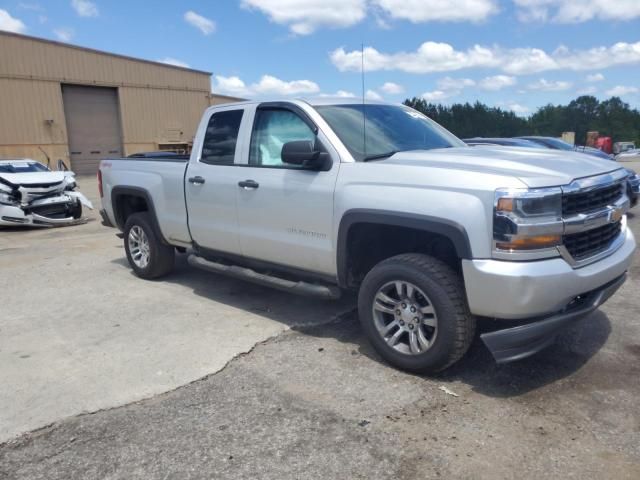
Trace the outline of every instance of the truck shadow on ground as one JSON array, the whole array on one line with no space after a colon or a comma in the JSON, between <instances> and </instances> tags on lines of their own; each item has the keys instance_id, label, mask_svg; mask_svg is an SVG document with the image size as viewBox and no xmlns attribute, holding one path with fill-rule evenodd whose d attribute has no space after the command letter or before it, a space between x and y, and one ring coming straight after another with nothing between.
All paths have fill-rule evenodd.
<instances>
[{"instance_id":1,"label":"truck shadow on ground","mask_svg":"<svg viewBox=\"0 0 640 480\"><path fill-rule=\"evenodd\" d=\"M431 376L407 375L438 383L461 382L470 386L476 392L487 396L502 398L519 396L567 377L581 369L605 344L611 332L611 323L603 311L596 311L578 322L575 326L560 334L552 345L532 357L513 363L497 365L479 337L481 333L496 329L496 322L486 319L479 319L476 337L470 349L463 359L445 372ZM362 333L357 317L355 295L348 296L338 301L330 301L307 298L192 268L187 264L185 255L178 255L174 272L161 280L191 289L198 296L282 323L303 334L320 338L333 338L346 345L345 352L356 352L383 366L384 362L371 347ZM129 269L126 259L117 258L113 262Z\"/></svg>"}]
</instances>

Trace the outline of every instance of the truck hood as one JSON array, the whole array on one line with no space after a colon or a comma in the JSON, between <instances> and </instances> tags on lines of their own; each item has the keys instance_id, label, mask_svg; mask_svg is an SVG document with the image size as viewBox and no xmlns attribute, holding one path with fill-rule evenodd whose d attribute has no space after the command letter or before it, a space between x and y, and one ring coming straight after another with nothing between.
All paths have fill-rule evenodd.
<instances>
[{"instance_id":1,"label":"truck hood","mask_svg":"<svg viewBox=\"0 0 640 480\"><path fill-rule=\"evenodd\" d=\"M534 188L564 185L571 183L574 179L607 173L623 168L614 161L601 159L582 153L532 148L479 146L480 147L464 147L430 150L420 150L399 152L383 162L387 164L414 166L423 166L453 170L475 171L517 178L529 187Z\"/></svg>"},{"instance_id":2,"label":"truck hood","mask_svg":"<svg viewBox=\"0 0 640 480\"><path fill-rule=\"evenodd\" d=\"M36 185L54 185L63 182L66 173L59 171L51 171L49 172L35 172L13 173L0 173L0 178L13 186L24 186L26 187Z\"/></svg>"}]
</instances>

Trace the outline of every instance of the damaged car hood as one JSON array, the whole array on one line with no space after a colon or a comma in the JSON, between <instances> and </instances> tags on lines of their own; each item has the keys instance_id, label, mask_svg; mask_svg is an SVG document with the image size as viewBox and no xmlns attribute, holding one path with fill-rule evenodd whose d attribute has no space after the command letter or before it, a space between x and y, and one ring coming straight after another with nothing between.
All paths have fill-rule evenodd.
<instances>
[{"instance_id":1,"label":"damaged car hood","mask_svg":"<svg viewBox=\"0 0 640 480\"><path fill-rule=\"evenodd\" d=\"M35 172L13 173L0 173L0 179L13 186L23 186L27 187L31 186L54 185L63 182L66 176L64 172L52 171L54 172Z\"/></svg>"}]
</instances>

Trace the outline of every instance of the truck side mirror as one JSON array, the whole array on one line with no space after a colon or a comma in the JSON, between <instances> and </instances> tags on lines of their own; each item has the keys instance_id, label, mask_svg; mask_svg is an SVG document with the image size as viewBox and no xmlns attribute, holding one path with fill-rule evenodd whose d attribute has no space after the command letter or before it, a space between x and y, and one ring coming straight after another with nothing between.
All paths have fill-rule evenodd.
<instances>
[{"instance_id":1,"label":"truck side mirror","mask_svg":"<svg viewBox=\"0 0 640 480\"><path fill-rule=\"evenodd\" d=\"M307 140L293 141L285 143L282 148L281 155L282 162L286 164L305 167L311 169L322 170L326 170L327 162L329 158L328 154L315 149L314 142Z\"/></svg>"}]
</instances>

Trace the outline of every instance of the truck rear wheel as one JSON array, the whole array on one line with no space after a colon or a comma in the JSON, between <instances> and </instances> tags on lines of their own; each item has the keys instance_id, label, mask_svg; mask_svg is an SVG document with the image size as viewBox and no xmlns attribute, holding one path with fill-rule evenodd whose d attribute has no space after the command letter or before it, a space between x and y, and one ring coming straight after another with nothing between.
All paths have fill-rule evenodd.
<instances>
[{"instance_id":1,"label":"truck rear wheel","mask_svg":"<svg viewBox=\"0 0 640 480\"><path fill-rule=\"evenodd\" d=\"M438 372L458 361L467 351L474 337L475 329L475 319L469 311L462 280L451 268L439 260L423 254L403 254L382 261L367 274L360 288L358 303L359 315L362 326L374 348L383 358L395 367L414 372Z\"/></svg>"},{"instance_id":2,"label":"truck rear wheel","mask_svg":"<svg viewBox=\"0 0 640 480\"><path fill-rule=\"evenodd\" d=\"M168 273L174 268L175 252L173 247L164 244L160 239L153 226L151 216L146 212L132 214L127 219L124 230L124 244L128 261L137 276L144 279L155 279Z\"/></svg>"}]
</instances>

